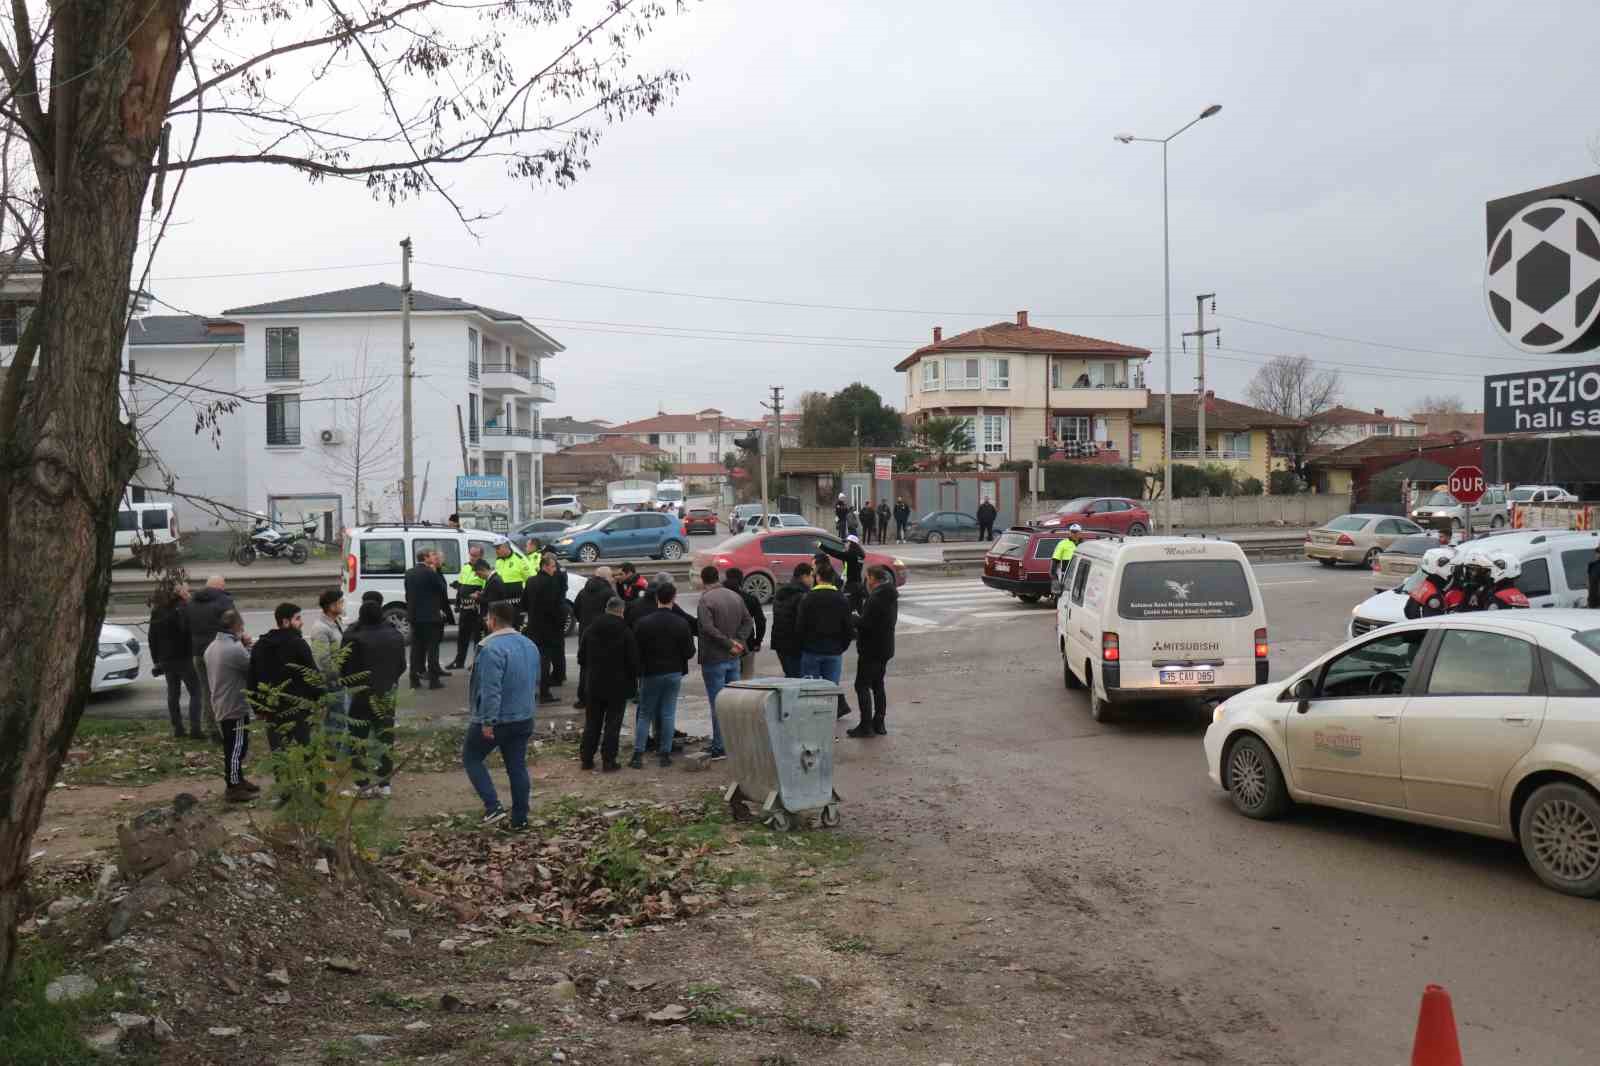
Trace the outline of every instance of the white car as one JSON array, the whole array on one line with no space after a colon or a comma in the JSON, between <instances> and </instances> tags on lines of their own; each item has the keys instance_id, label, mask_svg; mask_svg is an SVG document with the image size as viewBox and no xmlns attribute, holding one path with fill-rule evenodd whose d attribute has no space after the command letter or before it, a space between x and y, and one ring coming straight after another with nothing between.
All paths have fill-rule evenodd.
<instances>
[{"instance_id":1,"label":"white car","mask_svg":"<svg viewBox=\"0 0 1600 1066\"><path fill-rule=\"evenodd\" d=\"M1579 498L1572 493L1558 486L1538 485L1524 485L1512 489L1507 498L1508 504L1513 505L1518 503L1529 504L1570 503L1579 502Z\"/></svg>"},{"instance_id":2,"label":"white car","mask_svg":"<svg viewBox=\"0 0 1600 1066\"><path fill-rule=\"evenodd\" d=\"M1514 583L1528 598L1532 608L1583 607L1587 601L1587 567L1600 543L1600 531L1548 531L1526 530L1501 533L1474 539L1469 544L1488 546L1514 554L1522 566L1522 574ZM1352 608L1346 634L1353 638L1378 628L1405 620L1404 610L1408 595L1423 579L1420 572L1414 572L1401 585L1375 594Z\"/></svg>"},{"instance_id":3,"label":"white car","mask_svg":"<svg viewBox=\"0 0 1600 1066\"><path fill-rule=\"evenodd\" d=\"M1530 867L1547 886L1572 895L1600 896L1600 729L1594 714L1600 685L1600 614L1583 610L1454 613L1392 626L1347 642L1284 680L1252 688L1219 704L1203 740L1209 776L1241 814L1262 820L1282 816L1297 802L1335 807L1518 842Z\"/></svg>"},{"instance_id":4,"label":"white car","mask_svg":"<svg viewBox=\"0 0 1600 1066\"><path fill-rule=\"evenodd\" d=\"M102 693L130 685L136 681L140 672L140 643L132 631L118 625L102 624L91 681L91 693Z\"/></svg>"}]
</instances>

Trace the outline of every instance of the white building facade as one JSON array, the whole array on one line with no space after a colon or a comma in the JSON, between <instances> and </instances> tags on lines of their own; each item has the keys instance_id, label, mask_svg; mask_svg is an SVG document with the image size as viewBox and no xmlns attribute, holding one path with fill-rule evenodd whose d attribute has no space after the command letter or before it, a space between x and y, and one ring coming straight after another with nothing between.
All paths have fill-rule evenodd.
<instances>
[{"instance_id":1,"label":"white building facade","mask_svg":"<svg viewBox=\"0 0 1600 1066\"><path fill-rule=\"evenodd\" d=\"M162 316L130 329L129 353L138 374L246 396L232 411L217 413L214 432L195 433L194 406L218 396L135 378L129 400L149 453L140 480L156 486L169 471L178 492L202 496L291 525L314 519L324 540L355 523L397 519L401 512L403 371L399 288L386 283L233 309L211 323L183 316ZM462 473L506 476L513 521L533 517L542 491L542 456L557 449L541 429L541 408L556 397L544 364L564 347L518 315L417 291L411 316L414 495L419 519L440 522L455 509L455 478ZM180 521L189 532L223 527L214 508L180 501Z\"/></svg>"}]
</instances>

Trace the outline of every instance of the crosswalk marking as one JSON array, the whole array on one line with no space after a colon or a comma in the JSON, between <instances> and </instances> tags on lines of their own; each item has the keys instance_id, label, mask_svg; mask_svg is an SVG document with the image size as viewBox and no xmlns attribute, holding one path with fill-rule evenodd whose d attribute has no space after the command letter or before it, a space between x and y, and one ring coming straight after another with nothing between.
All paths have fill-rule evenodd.
<instances>
[{"instance_id":1,"label":"crosswalk marking","mask_svg":"<svg viewBox=\"0 0 1600 1066\"><path fill-rule=\"evenodd\" d=\"M898 622L905 623L915 626L926 627L937 627L940 623L934 620L903 612L897 612L897 618Z\"/></svg>"}]
</instances>

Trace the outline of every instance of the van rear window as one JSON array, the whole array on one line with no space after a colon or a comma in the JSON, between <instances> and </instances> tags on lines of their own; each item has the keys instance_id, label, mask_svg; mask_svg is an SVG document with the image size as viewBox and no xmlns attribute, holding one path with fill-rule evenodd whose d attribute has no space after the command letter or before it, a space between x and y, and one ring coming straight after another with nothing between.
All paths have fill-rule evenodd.
<instances>
[{"instance_id":1,"label":"van rear window","mask_svg":"<svg viewBox=\"0 0 1600 1066\"><path fill-rule=\"evenodd\" d=\"M1131 620L1247 617L1253 607L1248 581L1239 561L1227 559L1132 562L1124 569L1120 588L1119 615Z\"/></svg>"}]
</instances>

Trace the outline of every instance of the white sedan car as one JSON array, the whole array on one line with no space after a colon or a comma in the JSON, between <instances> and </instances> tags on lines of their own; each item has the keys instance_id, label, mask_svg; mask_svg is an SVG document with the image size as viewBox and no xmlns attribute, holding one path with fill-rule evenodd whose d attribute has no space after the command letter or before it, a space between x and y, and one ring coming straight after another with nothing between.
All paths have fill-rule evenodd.
<instances>
[{"instance_id":1,"label":"white sedan car","mask_svg":"<svg viewBox=\"0 0 1600 1066\"><path fill-rule=\"evenodd\" d=\"M1264 819L1282 816L1297 802L1342 808L1518 842L1537 877L1558 891L1583 896L1600 895L1600 625L1600 614L1583 609L1453 614L1391 625L1348 642L1286 679L1242 692L1218 706L1203 742L1210 776L1245 816Z\"/></svg>"},{"instance_id":2,"label":"white sedan car","mask_svg":"<svg viewBox=\"0 0 1600 1066\"><path fill-rule=\"evenodd\" d=\"M130 685L138 678L140 670L140 644L133 631L117 625L102 624L91 683L91 693L101 693Z\"/></svg>"}]
</instances>

